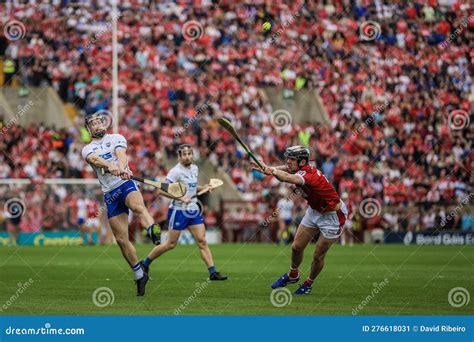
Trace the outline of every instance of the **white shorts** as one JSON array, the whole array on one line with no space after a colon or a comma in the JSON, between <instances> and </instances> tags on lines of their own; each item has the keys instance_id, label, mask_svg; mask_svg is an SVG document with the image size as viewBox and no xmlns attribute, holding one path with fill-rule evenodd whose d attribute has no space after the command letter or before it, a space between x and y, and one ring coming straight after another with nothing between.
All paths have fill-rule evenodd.
<instances>
[{"instance_id":1,"label":"white shorts","mask_svg":"<svg viewBox=\"0 0 474 342\"><path fill-rule=\"evenodd\" d=\"M352 231L352 225L353 227L352 221L351 219L347 219L344 226L344 229L348 231Z\"/></svg>"},{"instance_id":2,"label":"white shorts","mask_svg":"<svg viewBox=\"0 0 474 342\"><path fill-rule=\"evenodd\" d=\"M343 230L344 224L348 216L348 212L346 207L343 202L341 208L337 212L333 211L322 213L309 207L307 209L305 215L300 223L306 227L320 229L321 232L326 239L337 239L341 235Z\"/></svg>"},{"instance_id":3,"label":"white shorts","mask_svg":"<svg viewBox=\"0 0 474 342\"><path fill-rule=\"evenodd\" d=\"M87 227L91 228L96 227L100 225L99 219L97 218L90 218L88 219L87 219L86 223Z\"/></svg>"}]
</instances>

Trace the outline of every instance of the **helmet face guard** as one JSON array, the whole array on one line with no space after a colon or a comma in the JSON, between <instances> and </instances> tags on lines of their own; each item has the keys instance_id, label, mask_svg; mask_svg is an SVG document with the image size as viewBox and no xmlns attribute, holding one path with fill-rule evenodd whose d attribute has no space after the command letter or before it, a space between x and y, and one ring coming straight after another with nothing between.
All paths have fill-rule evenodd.
<instances>
[{"instance_id":1,"label":"helmet face guard","mask_svg":"<svg viewBox=\"0 0 474 342\"><path fill-rule=\"evenodd\" d=\"M306 160L307 164L309 161L310 153L309 149L305 147L300 145L295 145L297 146L288 147L284 153L284 157L287 159L288 158L296 159L299 166L302 160Z\"/></svg>"},{"instance_id":2,"label":"helmet face guard","mask_svg":"<svg viewBox=\"0 0 474 342\"><path fill-rule=\"evenodd\" d=\"M103 113L97 112L97 113L86 115L85 120L85 126L87 129L92 138L102 138L106 134L108 126L106 121L105 114ZM102 126L98 128L94 127L98 125L98 123Z\"/></svg>"}]
</instances>

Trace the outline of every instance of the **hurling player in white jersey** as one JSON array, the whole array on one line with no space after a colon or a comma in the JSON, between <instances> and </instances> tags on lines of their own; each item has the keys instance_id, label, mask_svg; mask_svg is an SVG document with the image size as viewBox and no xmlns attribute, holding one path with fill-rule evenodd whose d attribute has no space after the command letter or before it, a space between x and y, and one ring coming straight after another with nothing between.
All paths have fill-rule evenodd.
<instances>
[{"instance_id":1,"label":"hurling player in white jersey","mask_svg":"<svg viewBox=\"0 0 474 342\"><path fill-rule=\"evenodd\" d=\"M178 157L179 163L170 170L166 178L170 182L181 182L187 184L187 192L185 196L179 200L173 200L168 211L169 228L168 233L169 237L167 241L153 249L148 256L142 263L145 267L147 274L150 263L159 256L175 247L182 231L188 228L193 235L200 250L202 260L204 261L210 274L210 280L227 280L226 276L220 274L215 268L211 252L207 243L205 236L205 227L202 213L197 201L197 193L206 187L198 185L198 167L193 163L193 151L191 146L187 144L179 145L178 152Z\"/></svg>"},{"instance_id":2,"label":"hurling player in white jersey","mask_svg":"<svg viewBox=\"0 0 474 342\"><path fill-rule=\"evenodd\" d=\"M127 140L120 134L107 134L107 126L104 113L96 113L85 116L85 125L91 135L92 141L82 149L83 158L93 167L101 185L107 209L107 216L111 229L124 257L134 272L137 285L137 295L142 297L145 293L145 287L149 278L137 257L135 248L129 239L128 230L128 221L129 209L138 216L143 227L147 228L148 235L155 245L160 243L160 227L154 221L144 204L143 198L135 182L130 179L131 173L128 167L126 151L127 147Z\"/></svg>"},{"instance_id":3,"label":"hurling player in white jersey","mask_svg":"<svg viewBox=\"0 0 474 342\"><path fill-rule=\"evenodd\" d=\"M294 204L292 200L288 197L282 198L277 202L277 209L279 213L278 216L278 231L277 235L279 243L285 243L285 244L289 243L289 227L292 221ZM289 195L291 193L288 191Z\"/></svg>"}]
</instances>

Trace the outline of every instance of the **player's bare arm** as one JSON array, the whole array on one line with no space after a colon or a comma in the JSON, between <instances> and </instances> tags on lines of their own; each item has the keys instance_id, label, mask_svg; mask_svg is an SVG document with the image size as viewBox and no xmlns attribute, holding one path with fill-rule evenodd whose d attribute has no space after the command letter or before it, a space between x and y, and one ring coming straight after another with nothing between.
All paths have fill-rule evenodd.
<instances>
[{"instance_id":1,"label":"player's bare arm","mask_svg":"<svg viewBox=\"0 0 474 342\"><path fill-rule=\"evenodd\" d=\"M129 171L127 171L127 160L126 149L121 147L117 147L116 150L117 157L118 161L119 175L122 179L130 179L130 175L131 176Z\"/></svg>"},{"instance_id":2,"label":"player's bare arm","mask_svg":"<svg viewBox=\"0 0 474 342\"><path fill-rule=\"evenodd\" d=\"M265 173L265 174L269 175L273 175L275 177L280 181L297 185L303 185L304 181L302 177L298 175L294 174L291 174L285 171L277 169L278 168L268 168Z\"/></svg>"},{"instance_id":3,"label":"player's bare arm","mask_svg":"<svg viewBox=\"0 0 474 342\"><path fill-rule=\"evenodd\" d=\"M283 165L275 167L270 167L263 163L261 164L264 166L264 170L260 169L260 171L267 175L272 175L278 179L280 181L289 183L297 185L303 185L304 181L302 177L298 175L294 174L291 174L283 169L287 169L287 165Z\"/></svg>"},{"instance_id":4,"label":"player's bare arm","mask_svg":"<svg viewBox=\"0 0 474 342\"><path fill-rule=\"evenodd\" d=\"M86 160L88 163L98 167L101 168L107 169L111 174L115 176L119 176L120 175L120 171L118 166L108 162L94 153L92 153L87 156Z\"/></svg>"},{"instance_id":5,"label":"player's bare arm","mask_svg":"<svg viewBox=\"0 0 474 342\"><path fill-rule=\"evenodd\" d=\"M277 165L279 166L274 166L275 169L280 170L287 171L288 169L287 165ZM253 169L257 171L262 172L262 170L255 162L251 161L252 167ZM267 165L262 162L261 161L262 165L266 166Z\"/></svg>"}]
</instances>

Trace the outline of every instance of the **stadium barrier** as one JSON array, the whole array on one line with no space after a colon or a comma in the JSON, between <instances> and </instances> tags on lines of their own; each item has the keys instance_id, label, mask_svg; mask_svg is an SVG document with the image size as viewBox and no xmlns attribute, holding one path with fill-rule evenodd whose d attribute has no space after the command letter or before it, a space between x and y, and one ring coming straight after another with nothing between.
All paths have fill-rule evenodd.
<instances>
[{"instance_id":1,"label":"stadium barrier","mask_svg":"<svg viewBox=\"0 0 474 342\"><path fill-rule=\"evenodd\" d=\"M81 236L79 231L70 231L66 232L48 232L20 233L18 237L16 244L21 245L44 246L69 246L80 245L84 242ZM14 244L10 237L8 233L1 232L0 235L0 246L9 246ZM98 244L98 236L95 232L91 234L94 244Z\"/></svg>"},{"instance_id":2,"label":"stadium barrier","mask_svg":"<svg viewBox=\"0 0 474 342\"><path fill-rule=\"evenodd\" d=\"M417 245L470 245L474 244L474 233L471 231L444 231L442 232L438 231L428 231L424 232L385 232L384 243L402 243L406 245L414 244Z\"/></svg>"},{"instance_id":3,"label":"stadium barrier","mask_svg":"<svg viewBox=\"0 0 474 342\"><path fill-rule=\"evenodd\" d=\"M221 199L220 204L220 209L217 218L217 225L222 232L222 242L271 242L276 240L276 228L274 225L276 217L271 216L271 209L268 204L260 201L228 200Z\"/></svg>"},{"instance_id":4,"label":"stadium barrier","mask_svg":"<svg viewBox=\"0 0 474 342\"><path fill-rule=\"evenodd\" d=\"M18 237L17 245L46 246L76 246L88 242L83 240L79 231L69 231L67 232L44 232L24 233L20 233ZM208 244L218 244L222 242L221 232L214 230L206 231L206 237ZM181 235L177 244L188 245L196 244L192 235L189 231L184 231ZM8 233L4 232L0 232L0 246L11 246L15 244ZM93 232L92 235L93 244L99 244L99 237L97 233ZM162 234L162 242L166 241L168 238L168 232L164 231Z\"/></svg>"}]
</instances>

